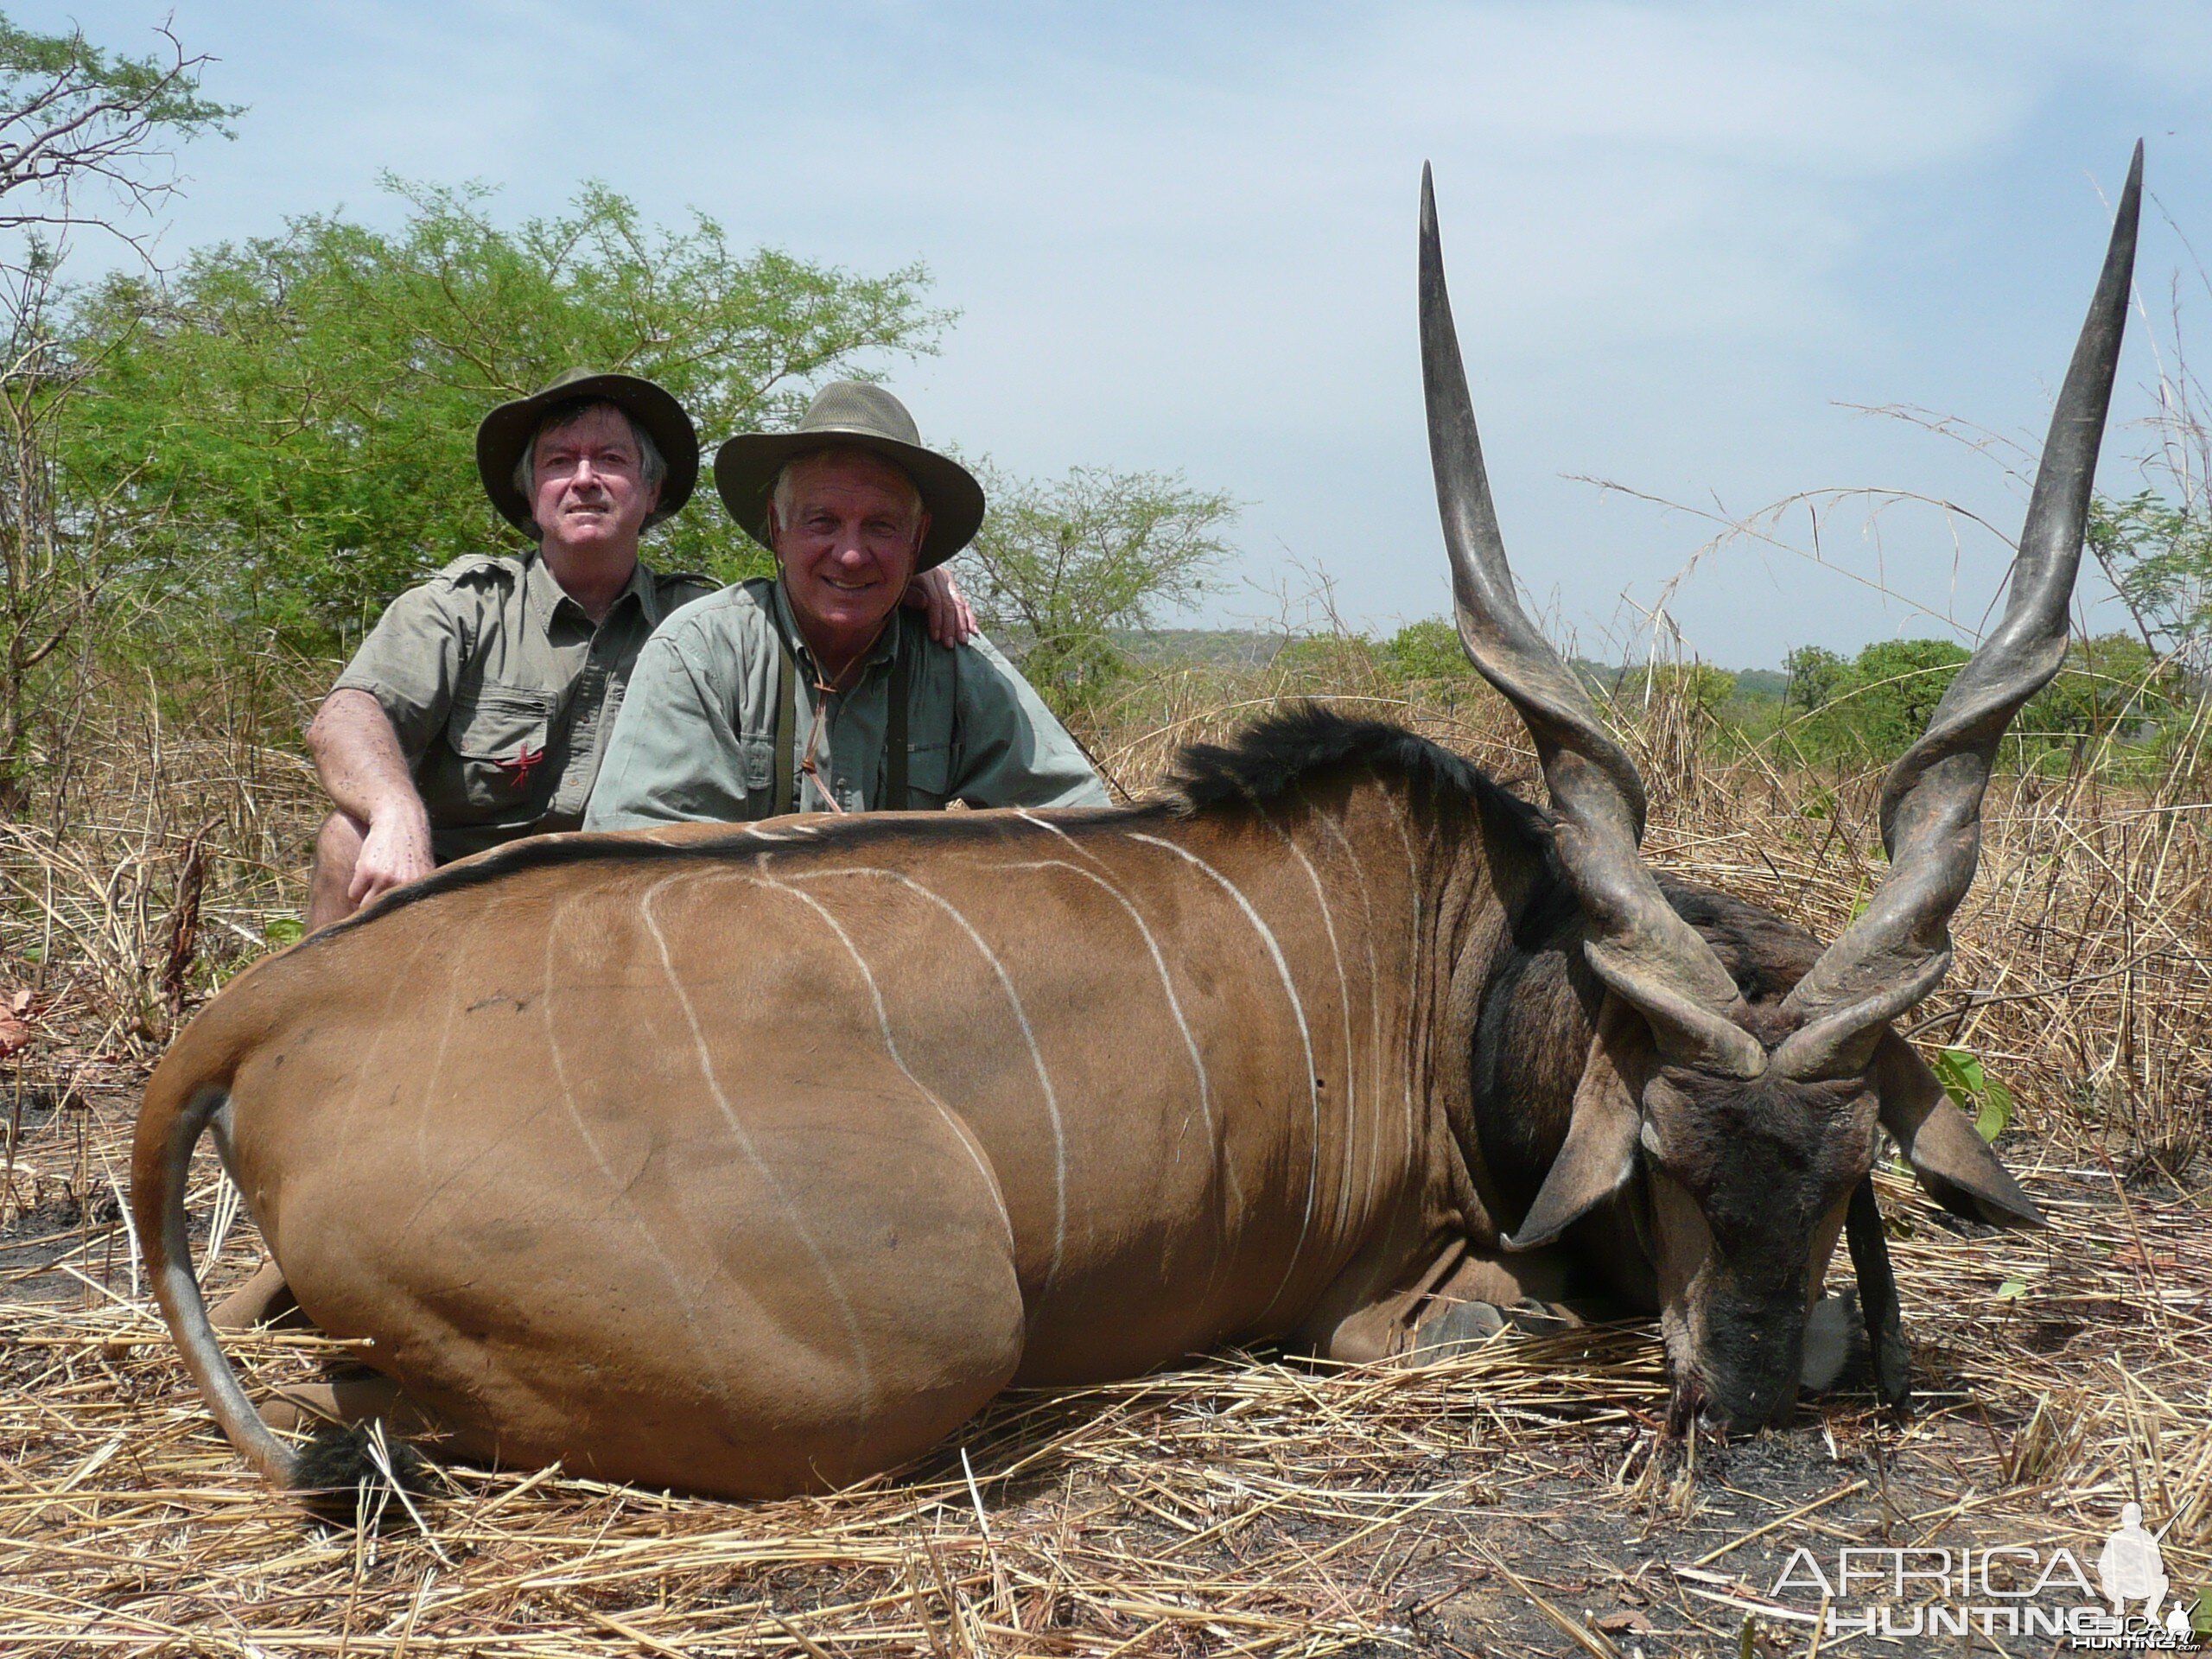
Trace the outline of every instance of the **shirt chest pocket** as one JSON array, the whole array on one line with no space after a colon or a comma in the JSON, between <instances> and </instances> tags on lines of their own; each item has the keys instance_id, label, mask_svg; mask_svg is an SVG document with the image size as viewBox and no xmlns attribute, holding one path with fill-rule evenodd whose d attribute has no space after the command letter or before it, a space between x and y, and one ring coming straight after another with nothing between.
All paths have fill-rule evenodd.
<instances>
[{"instance_id":1,"label":"shirt chest pocket","mask_svg":"<svg viewBox=\"0 0 2212 1659\"><path fill-rule=\"evenodd\" d=\"M950 788L951 752L949 744L910 745L908 757L908 807L912 810L942 809L948 802Z\"/></svg>"},{"instance_id":2,"label":"shirt chest pocket","mask_svg":"<svg viewBox=\"0 0 2212 1659\"><path fill-rule=\"evenodd\" d=\"M460 792L469 807L486 810L513 808L543 793L550 782L547 762L553 699L550 694L525 688L485 685L456 699L447 728L447 740L458 764Z\"/></svg>"}]
</instances>

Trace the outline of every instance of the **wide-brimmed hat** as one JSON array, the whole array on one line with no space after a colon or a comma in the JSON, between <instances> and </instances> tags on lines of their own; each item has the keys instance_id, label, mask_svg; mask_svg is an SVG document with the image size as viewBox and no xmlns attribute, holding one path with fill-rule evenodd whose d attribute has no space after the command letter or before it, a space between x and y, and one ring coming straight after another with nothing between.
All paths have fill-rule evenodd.
<instances>
[{"instance_id":1,"label":"wide-brimmed hat","mask_svg":"<svg viewBox=\"0 0 2212 1659\"><path fill-rule=\"evenodd\" d=\"M679 512L693 492L698 474L699 445L696 427L676 398L656 383L634 375L571 368L535 394L497 406L480 422L476 438L476 453L481 481L495 510L525 534L537 534L530 504L515 486L516 465L548 413L567 404L598 402L613 404L632 416L651 435L666 466L657 507L644 521L648 527Z\"/></svg>"},{"instance_id":2,"label":"wide-brimmed hat","mask_svg":"<svg viewBox=\"0 0 2212 1659\"><path fill-rule=\"evenodd\" d=\"M784 466L796 456L833 447L854 447L878 454L899 467L913 480L931 516L931 525L914 567L918 573L945 562L968 544L981 525L985 512L985 493L974 475L957 462L923 446L913 419L898 398L877 385L840 380L824 386L815 397L796 428L785 433L740 435L725 442L717 452L714 468L718 491L733 519L761 545L770 546L769 511L774 480Z\"/></svg>"}]
</instances>

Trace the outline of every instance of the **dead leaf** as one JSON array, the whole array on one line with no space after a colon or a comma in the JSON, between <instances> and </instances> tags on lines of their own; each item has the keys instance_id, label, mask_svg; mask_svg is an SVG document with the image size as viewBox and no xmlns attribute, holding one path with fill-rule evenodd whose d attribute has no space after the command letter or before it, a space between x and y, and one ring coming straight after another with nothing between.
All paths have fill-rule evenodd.
<instances>
[{"instance_id":1,"label":"dead leaf","mask_svg":"<svg viewBox=\"0 0 2212 1659\"><path fill-rule=\"evenodd\" d=\"M1630 1610L1602 1615L1595 1622L1598 1629L1609 1634L1642 1634L1650 1632L1654 1627L1643 1614Z\"/></svg>"},{"instance_id":2,"label":"dead leaf","mask_svg":"<svg viewBox=\"0 0 2212 1659\"><path fill-rule=\"evenodd\" d=\"M0 1059L10 1056L28 1045L34 1035L32 1029L10 1013L0 1013Z\"/></svg>"},{"instance_id":3,"label":"dead leaf","mask_svg":"<svg viewBox=\"0 0 2212 1659\"><path fill-rule=\"evenodd\" d=\"M32 992L27 988L16 991L10 1001L10 1012L18 1018L25 1014L29 1009L32 1000Z\"/></svg>"}]
</instances>

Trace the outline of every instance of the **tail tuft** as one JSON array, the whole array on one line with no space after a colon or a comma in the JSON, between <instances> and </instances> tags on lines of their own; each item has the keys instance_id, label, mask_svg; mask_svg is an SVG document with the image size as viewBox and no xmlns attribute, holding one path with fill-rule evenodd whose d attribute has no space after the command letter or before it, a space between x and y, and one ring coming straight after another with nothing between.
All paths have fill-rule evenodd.
<instances>
[{"instance_id":1,"label":"tail tuft","mask_svg":"<svg viewBox=\"0 0 2212 1659\"><path fill-rule=\"evenodd\" d=\"M289 1485L312 1513L334 1523L351 1525L361 1521L377 1525L390 1512L413 1516L417 1506L410 1500L429 1495L428 1462L410 1444L385 1438L380 1423L326 1426L319 1429L295 1459ZM395 1506L389 1502L394 1496L402 1500Z\"/></svg>"}]
</instances>

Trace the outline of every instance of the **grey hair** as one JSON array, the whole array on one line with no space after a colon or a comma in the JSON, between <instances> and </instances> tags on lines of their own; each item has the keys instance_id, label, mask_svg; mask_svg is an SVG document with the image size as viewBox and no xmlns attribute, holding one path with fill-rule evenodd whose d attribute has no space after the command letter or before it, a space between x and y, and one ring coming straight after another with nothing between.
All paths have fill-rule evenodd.
<instances>
[{"instance_id":1,"label":"grey hair","mask_svg":"<svg viewBox=\"0 0 2212 1659\"><path fill-rule=\"evenodd\" d=\"M582 399L554 406L543 415L532 429L519 454L512 474L512 481L525 505L534 503L535 489L534 454L537 442L548 433L570 427L597 409L612 409L622 416L640 451L641 481L648 486L659 485L667 477L667 463L647 429L626 409L608 399Z\"/></svg>"},{"instance_id":2,"label":"grey hair","mask_svg":"<svg viewBox=\"0 0 2212 1659\"><path fill-rule=\"evenodd\" d=\"M779 468L772 486L771 504L777 521L780 523L787 518L790 502L790 476L794 467L842 448L855 448L899 476L906 485L912 511L918 517L927 506L919 486L906 469L887 457L860 446L830 444L808 449L791 456Z\"/></svg>"}]
</instances>

